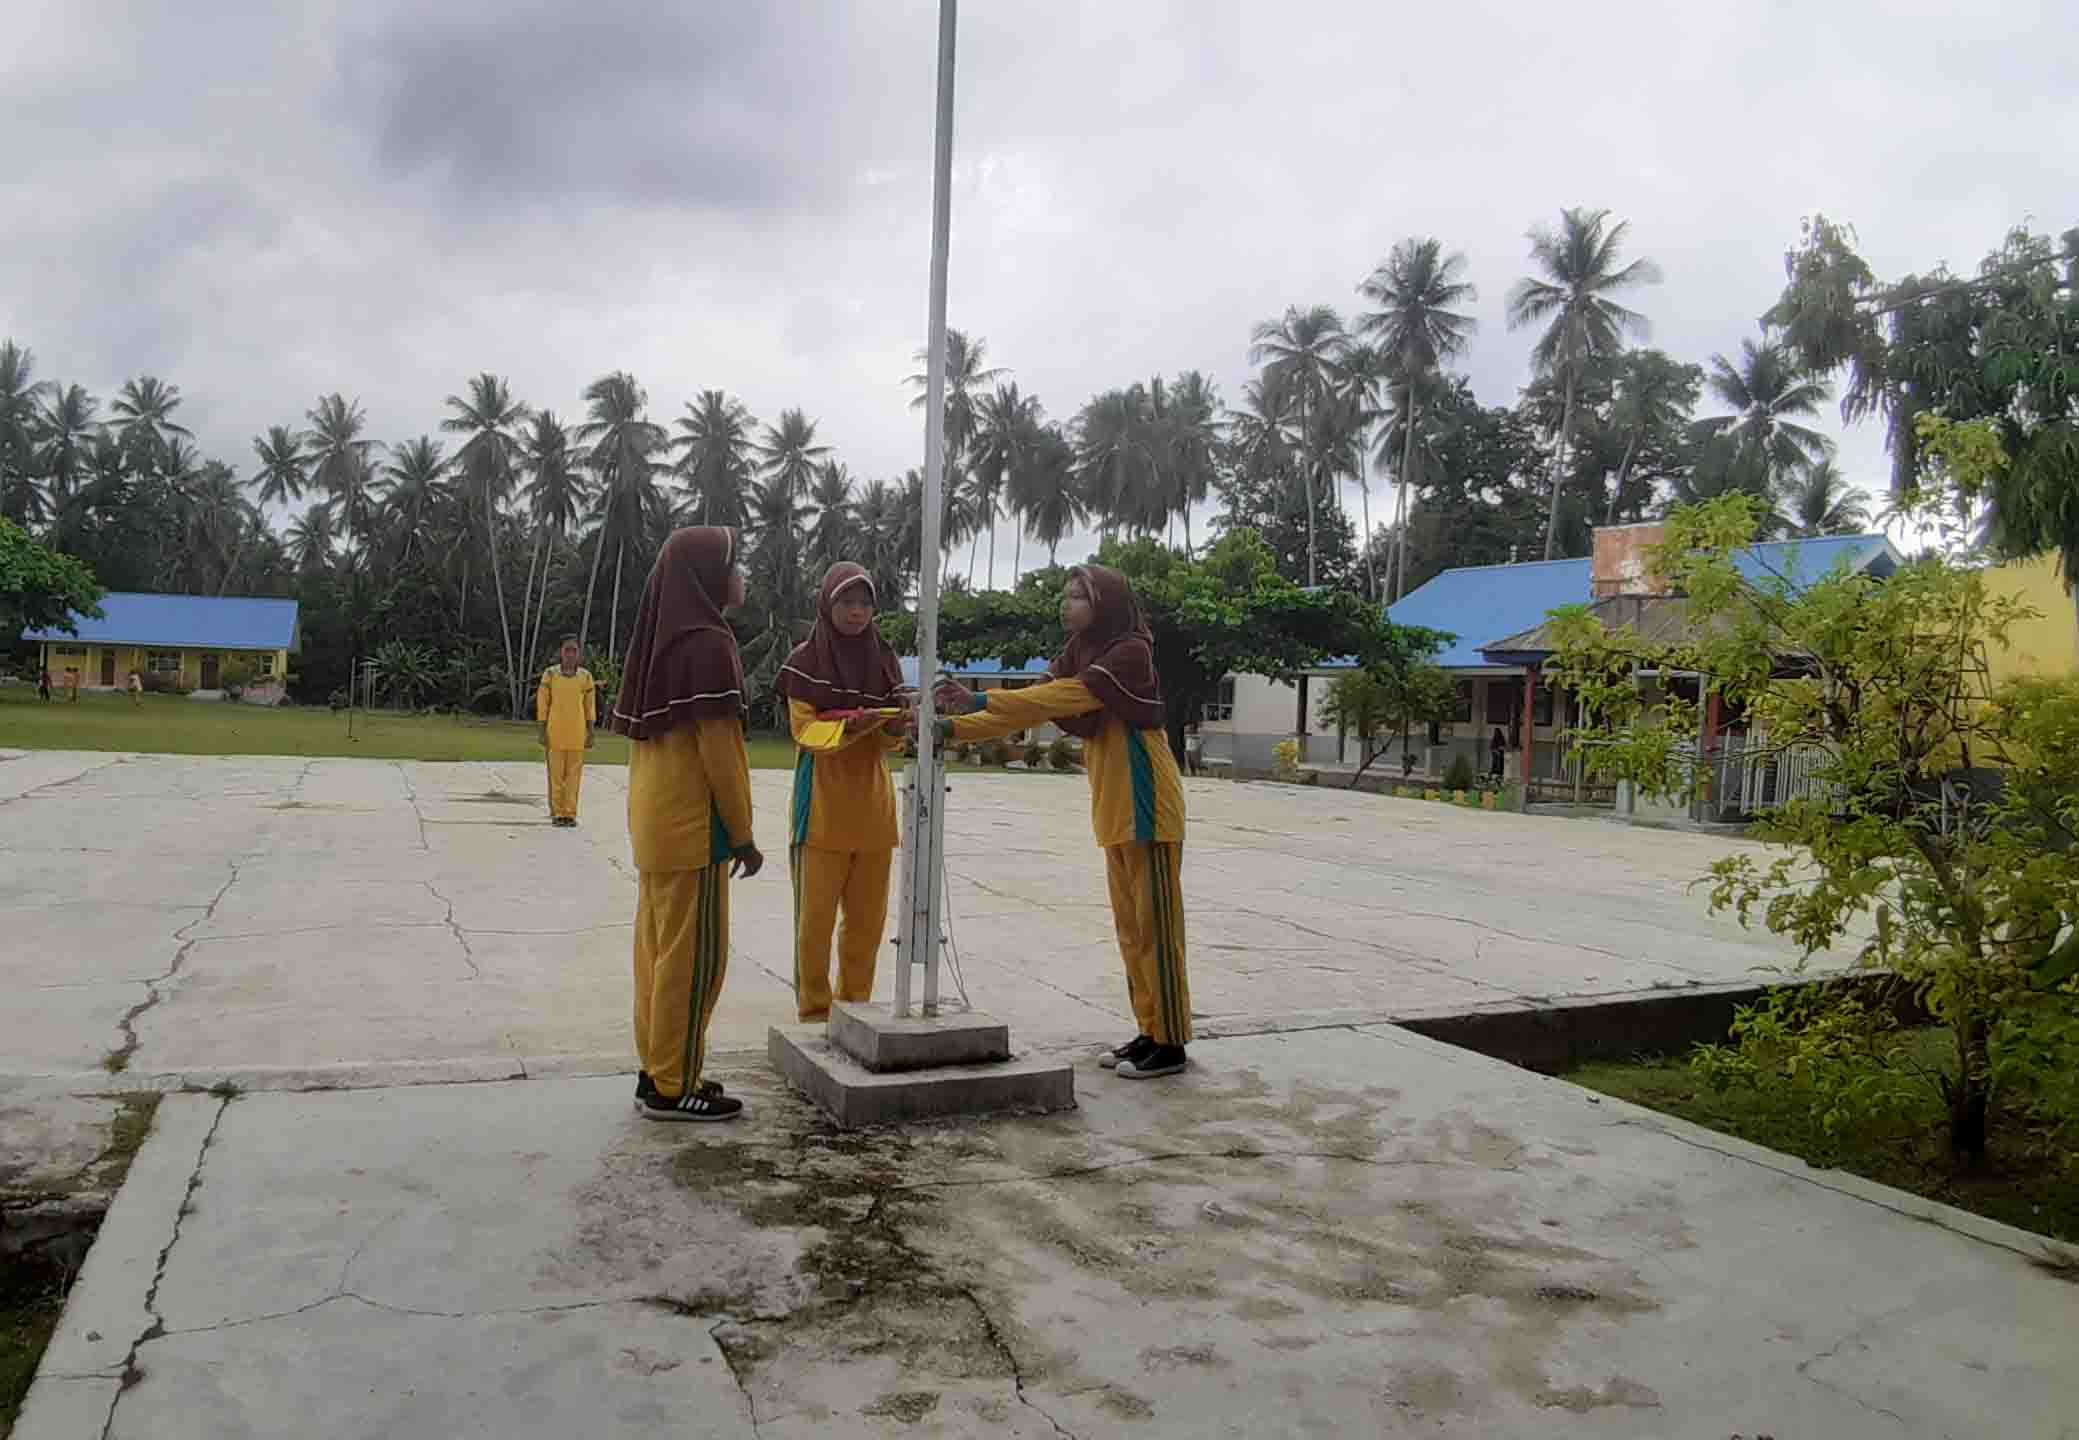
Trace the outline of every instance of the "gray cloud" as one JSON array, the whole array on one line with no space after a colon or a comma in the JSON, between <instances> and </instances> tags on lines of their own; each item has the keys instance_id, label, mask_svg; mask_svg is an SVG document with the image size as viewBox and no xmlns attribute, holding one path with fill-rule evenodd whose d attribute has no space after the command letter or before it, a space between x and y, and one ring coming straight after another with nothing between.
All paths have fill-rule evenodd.
<instances>
[{"instance_id":1,"label":"gray cloud","mask_svg":"<svg viewBox=\"0 0 2079 1440\"><path fill-rule=\"evenodd\" d=\"M922 430L901 383L923 332L935 8L928 3L404 5L210 7L24 0L0 60L1 330L36 347L44 370L105 394L146 368L180 383L204 449L244 463L252 433L299 417L324 390L359 395L385 440L434 429L443 397L484 367L568 416L588 378L613 367L637 372L665 418L706 385L732 389L764 417L800 404L863 477L917 464ZM2070 22L2055 4L2012 3L1966 22L1869 0L1825 8L1603 6L1593 24L1496 0L1423 11L1361 3L993 3L964 7L951 313L1059 417L1107 385L1198 366L1238 397L1251 325L1295 302L1358 307L1354 286L1399 237L1433 233L1469 255L1482 329L1463 366L1488 403L1508 403L1525 380L1529 337L1506 330L1502 297L1525 265L1523 231L1572 203L1611 207L1669 279L1640 298L1660 345L1684 360L1735 349L1779 288L1781 252L1813 209L1855 221L1879 272L1973 263L2011 223L2068 224L2079 107ZM1881 436L1867 428L1844 439L1850 476L1881 484Z\"/></svg>"}]
</instances>

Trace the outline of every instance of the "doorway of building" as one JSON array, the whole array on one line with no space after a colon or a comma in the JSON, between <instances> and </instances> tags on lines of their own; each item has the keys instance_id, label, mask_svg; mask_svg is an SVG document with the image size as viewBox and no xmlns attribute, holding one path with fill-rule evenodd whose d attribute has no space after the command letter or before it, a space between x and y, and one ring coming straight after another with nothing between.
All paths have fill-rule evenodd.
<instances>
[{"instance_id":1,"label":"doorway of building","mask_svg":"<svg viewBox=\"0 0 2079 1440\"><path fill-rule=\"evenodd\" d=\"M219 688L220 670L220 657L213 654L205 654L200 661L200 688L204 690L215 690Z\"/></svg>"},{"instance_id":2,"label":"doorway of building","mask_svg":"<svg viewBox=\"0 0 2079 1440\"><path fill-rule=\"evenodd\" d=\"M105 649L101 653L100 682L103 687L112 688L116 685L116 657L113 650Z\"/></svg>"}]
</instances>

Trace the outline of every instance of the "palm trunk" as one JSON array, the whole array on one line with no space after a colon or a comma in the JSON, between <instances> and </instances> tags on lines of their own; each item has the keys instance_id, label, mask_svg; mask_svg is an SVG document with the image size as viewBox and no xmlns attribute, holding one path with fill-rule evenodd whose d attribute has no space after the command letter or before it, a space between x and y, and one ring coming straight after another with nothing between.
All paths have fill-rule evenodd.
<instances>
[{"instance_id":1,"label":"palm trunk","mask_svg":"<svg viewBox=\"0 0 2079 1440\"><path fill-rule=\"evenodd\" d=\"M510 618L502 583L502 569L499 558L496 530L497 513L490 487L490 474L485 475L486 533L500 624L502 649L506 666L510 714L519 719L521 702L518 674L515 668Z\"/></svg>"},{"instance_id":2,"label":"palm trunk","mask_svg":"<svg viewBox=\"0 0 2079 1440\"><path fill-rule=\"evenodd\" d=\"M1024 519L1021 514L1018 518L1018 525L1014 537L1014 559L1013 576L1011 589L1015 591L1017 587L1022 559L1022 541L1024 530Z\"/></svg>"},{"instance_id":3,"label":"palm trunk","mask_svg":"<svg viewBox=\"0 0 2079 1440\"><path fill-rule=\"evenodd\" d=\"M1611 494L1606 523L1613 526L1617 523L1617 518L1621 497L1628 482L1640 434L1635 430L1628 441L1626 451L1620 466L1618 477Z\"/></svg>"},{"instance_id":4,"label":"palm trunk","mask_svg":"<svg viewBox=\"0 0 2079 1440\"><path fill-rule=\"evenodd\" d=\"M989 536L989 556L990 560L989 581L989 586L992 590L995 586L994 569L994 557L997 521L994 498L992 494L991 501L991 510Z\"/></svg>"},{"instance_id":5,"label":"palm trunk","mask_svg":"<svg viewBox=\"0 0 2079 1440\"><path fill-rule=\"evenodd\" d=\"M615 651L615 642L617 634L618 608L625 548L625 540L618 545L614 580L612 609L609 616L609 636L608 653L610 657Z\"/></svg>"},{"instance_id":6,"label":"palm trunk","mask_svg":"<svg viewBox=\"0 0 2079 1440\"><path fill-rule=\"evenodd\" d=\"M520 643L521 657L531 671L533 659L538 653L535 647L538 638L530 624L530 606L534 604L536 577L539 570L544 594L546 586L546 572L541 569L544 528L538 524L536 542L531 554L527 579L523 591L520 624ZM532 627L538 627L538 606L536 606Z\"/></svg>"},{"instance_id":7,"label":"palm trunk","mask_svg":"<svg viewBox=\"0 0 2079 1440\"><path fill-rule=\"evenodd\" d=\"M1194 549L1189 503L1188 499L1182 511L1182 516L1186 537L1185 554L1187 559L1193 555Z\"/></svg>"},{"instance_id":8,"label":"palm trunk","mask_svg":"<svg viewBox=\"0 0 2079 1440\"><path fill-rule=\"evenodd\" d=\"M1413 467L1416 434L1419 418L1410 381L1404 388L1406 433L1404 439L1399 502L1400 518L1396 539L1396 548L1398 555L1396 589L1393 597L1397 602L1405 586L1407 531L1407 522L1413 508L1409 493L1414 480Z\"/></svg>"},{"instance_id":9,"label":"palm trunk","mask_svg":"<svg viewBox=\"0 0 2079 1440\"><path fill-rule=\"evenodd\" d=\"M589 576L580 634L580 648L582 653L589 641L589 625L595 595L600 562L605 548L606 528L604 518L595 541L595 553Z\"/></svg>"},{"instance_id":10,"label":"palm trunk","mask_svg":"<svg viewBox=\"0 0 2079 1440\"><path fill-rule=\"evenodd\" d=\"M1573 367L1569 366L1566 384L1562 428L1559 450L1553 469L1544 556L1547 561L1556 558L1560 499L1565 473L1565 466L1570 445L1575 403L1575 376Z\"/></svg>"},{"instance_id":11,"label":"palm trunk","mask_svg":"<svg viewBox=\"0 0 2079 1440\"><path fill-rule=\"evenodd\" d=\"M1304 488L1307 511L1308 561L1307 571L1309 588L1317 585L1317 553L1314 478L1312 460L1312 438L1308 425L1306 400L1303 392L1300 402L1301 448Z\"/></svg>"},{"instance_id":12,"label":"palm trunk","mask_svg":"<svg viewBox=\"0 0 2079 1440\"><path fill-rule=\"evenodd\" d=\"M1360 487L1364 534L1363 541L1369 596L1376 603L1380 594L1377 580L1374 544L1369 516L1369 426L1362 428L1358 443L1357 470Z\"/></svg>"},{"instance_id":13,"label":"palm trunk","mask_svg":"<svg viewBox=\"0 0 2079 1440\"><path fill-rule=\"evenodd\" d=\"M968 589L973 590L975 566L980 547L980 532L979 528L971 538L970 549L970 562L968 572Z\"/></svg>"}]
</instances>

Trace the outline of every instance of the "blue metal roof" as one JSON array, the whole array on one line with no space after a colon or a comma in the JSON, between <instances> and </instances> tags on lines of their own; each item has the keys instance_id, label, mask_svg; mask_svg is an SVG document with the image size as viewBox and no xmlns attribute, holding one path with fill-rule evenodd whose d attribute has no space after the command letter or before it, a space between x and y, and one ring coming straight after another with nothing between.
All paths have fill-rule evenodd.
<instances>
[{"instance_id":1,"label":"blue metal roof","mask_svg":"<svg viewBox=\"0 0 2079 1440\"><path fill-rule=\"evenodd\" d=\"M34 629L23 632L24 640L243 650L295 650L298 646L298 602L293 599L195 596L112 591L101 598L102 619L74 616L77 636L55 629Z\"/></svg>"},{"instance_id":2,"label":"blue metal roof","mask_svg":"<svg viewBox=\"0 0 2079 1440\"><path fill-rule=\"evenodd\" d=\"M1502 669L1486 661L1477 648L1480 644L1539 624L1553 608L1590 599L1591 560L1581 558L1448 569L1387 608L1388 618L1395 623L1451 632L1458 637L1432 661L1447 669Z\"/></svg>"},{"instance_id":3,"label":"blue metal roof","mask_svg":"<svg viewBox=\"0 0 2079 1440\"><path fill-rule=\"evenodd\" d=\"M1457 568L1442 572L1388 608L1389 620L1454 633L1458 638L1433 660L1446 669L1489 670L1512 668L1488 661L1479 647L1540 625L1555 607L1591 601L1591 559L1575 559ZM1750 582L1780 575L1801 589L1841 566L1886 577L1903 562L1899 553L1883 535L1862 535L1760 544L1740 554L1734 564ZM1347 668L1354 662L1346 659L1326 664L1323 669Z\"/></svg>"},{"instance_id":4,"label":"blue metal roof","mask_svg":"<svg viewBox=\"0 0 2079 1440\"><path fill-rule=\"evenodd\" d=\"M1889 575L1902 563L1902 556L1882 535L1859 535L1768 543L1756 546L1736 557L1735 566L1750 583L1782 577L1798 589L1811 584L1842 566L1854 573L1866 570L1879 579Z\"/></svg>"}]
</instances>

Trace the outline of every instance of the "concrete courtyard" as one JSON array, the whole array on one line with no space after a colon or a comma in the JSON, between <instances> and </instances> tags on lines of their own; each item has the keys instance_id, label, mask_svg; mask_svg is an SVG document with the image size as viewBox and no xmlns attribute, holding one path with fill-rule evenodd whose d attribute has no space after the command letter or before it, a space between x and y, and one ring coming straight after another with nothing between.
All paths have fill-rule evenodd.
<instances>
[{"instance_id":1,"label":"concrete courtyard","mask_svg":"<svg viewBox=\"0 0 2079 1440\"><path fill-rule=\"evenodd\" d=\"M630 1065L628 976L634 888L624 827L625 770L589 769L578 832L549 828L536 766L19 753L0 763L0 982L17 998L0 1021L0 1074L66 1080L121 1062L126 1083L272 1086L611 1072ZM1189 781L1190 831L1185 867L1193 1005L1204 1033L1229 1034L1748 982L1796 958L1772 938L1710 915L1692 883L1728 842L1712 837L1475 812L1356 794L1211 781ZM949 907L955 942L973 1001L1012 1022L1019 1043L1050 1048L1130 1033L1131 1024L1079 776L957 774L948 825ZM734 888L732 970L712 1039L717 1052L761 1049L768 1025L792 1021L790 893L782 844L788 773L753 772L767 872Z\"/></svg>"},{"instance_id":2,"label":"concrete courtyard","mask_svg":"<svg viewBox=\"0 0 2079 1440\"><path fill-rule=\"evenodd\" d=\"M2035 1237L1742 1144L1414 1034L1393 1021L1749 983L1795 957L1707 911L1691 883L1726 840L1275 787L1193 781L1185 877L1199 1042L1186 1077L1136 1086L1089 1063L1128 1023L1080 779L959 776L949 825L951 917L973 999L1012 1022L1015 1045L1078 1055L1076 1112L843 1134L775 1082L761 1055L767 1026L791 1021L782 772L755 775L769 872L736 888L732 973L715 1033L718 1073L750 1110L734 1127L650 1126L628 1108L628 874L621 771L593 770L578 833L548 828L534 767L0 753L0 1164L76 1165L94 1156L116 1091L189 1088L169 1095L89 1257L13 1440L65 1437L1068 1436L2079 1436L2079 1268Z\"/></svg>"}]
</instances>

